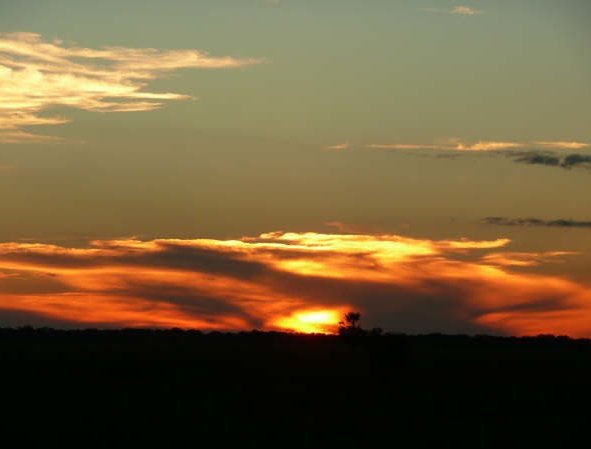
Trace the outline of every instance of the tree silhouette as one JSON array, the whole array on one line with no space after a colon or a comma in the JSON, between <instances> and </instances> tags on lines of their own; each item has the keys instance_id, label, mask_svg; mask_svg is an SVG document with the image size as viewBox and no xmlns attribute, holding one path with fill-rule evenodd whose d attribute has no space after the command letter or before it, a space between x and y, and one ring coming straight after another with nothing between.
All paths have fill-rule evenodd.
<instances>
[{"instance_id":1,"label":"tree silhouette","mask_svg":"<svg viewBox=\"0 0 591 449\"><path fill-rule=\"evenodd\" d=\"M359 312L349 312L345 314L345 320L349 327L354 328L360 328L359 323L361 316Z\"/></svg>"},{"instance_id":2,"label":"tree silhouette","mask_svg":"<svg viewBox=\"0 0 591 449\"><path fill-rule=\"evenodd\" d=\"M362 335L366 332L361 328L359 323L362 315L358 312L354 312L352 311L345 314L344 321L339 322L339 335Z\"/></svg>"}]
</instances>

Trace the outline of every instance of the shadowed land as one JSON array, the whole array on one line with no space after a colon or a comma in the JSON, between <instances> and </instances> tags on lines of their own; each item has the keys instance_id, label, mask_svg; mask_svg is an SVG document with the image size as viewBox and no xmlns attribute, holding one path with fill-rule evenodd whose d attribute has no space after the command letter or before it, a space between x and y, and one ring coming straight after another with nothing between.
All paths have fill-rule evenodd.
<instances>
[{"instance_id":1,"label":"shadowed land","mask_svg":"<svg viewBox=\"0 0 591 449\"><path fill-rule=\"evenodd\" d=\"M367 331L360 328L341 328L342 335L288 333L270 331L226 332L173 329L141 329L133 328L108 330L88 329L65 330L24 326L17 328L0 328L0 356L4 362L47 362L47 368L55 362L123 363L128 364L148 362L174 362L201 364L204 371L218 371L225 364L235 363L233 372L243 369L260 374L274 374L277 369L289 368L291 374L358 376L371 375L384 375L394 371L432 366L523 366L560 363L591 364L591 339L574 339L564 336L545 335L518 337L451 335L440 334L408 335L397 333L383 333L378 329ZM20 366L10 363L6 368Z\"/></svg>"},{"instance_id":2,"label":"shadowed land","mask_svg":"<svg viewBox=\"0 0 591 449\"><path fill-rule=\"evenodd\" d=\"M236 441L259 441L279 432L295 442L299 438L339 442L361 442L390 432L410 434L415 439L438 437L480 428L484 433L492 420L498 428L486 440L500 443L517 428L521 432L545 422L558 439L562 429L587 419L591 394L588 384L591 374L591 341L549 336L519 338L454 335L312 335L271 332L207 333L191 330L62 330L28 327L16 329L0 329L0 353L4 408L10 410L9 426L23 424L46 430L19 434L22 440L45 438L69 439L80 433L86 447L111 441L114 433L123 434L126 441L149 441L184 442L197 436L223 445Z\"/></svg>"}]
</instances>

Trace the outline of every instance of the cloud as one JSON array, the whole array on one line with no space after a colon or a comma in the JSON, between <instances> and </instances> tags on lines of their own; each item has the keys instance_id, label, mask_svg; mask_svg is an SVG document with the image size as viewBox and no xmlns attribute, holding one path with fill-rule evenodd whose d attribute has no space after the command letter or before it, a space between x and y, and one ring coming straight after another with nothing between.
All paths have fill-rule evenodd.
<instances>
[{"instance_id":1,"label":"cloud","mask_svg":"<svg viewBox=\"0 0 591 449\"><path fill-rule=\"evenodd\" d=\"M48 143L63 142L65 139L57 136L53 136L40 134L35 134L21 130L4 130L0 129L0 143L9 144L32 143Z\"/></svg>"},{"instance_id":2,"label":"cloud","mask_svg":"<svg viewBox=\"0 0 591 449\"><path fill-rule=\"evenodd\" d=\"M522 152L511 154L509 156L515 156L515 162L524 163L532 165L542 165L558 167L566 169L577 168L577 167L591 169L591 155L571 154L565 156L549 152L529 151L531 152Z\"/></svg>"},{"instance_id":3,"label":"cloud","mask_svg":"<svg viewBox=\"0 0 591 449\"><path fill-rule=\"evenodd\" d=\"M473 15L482 13L482 11L476 10L474 8L467 6L456 6L449 11L451 14L466 15Z\"/></svg>"},{"instance_id":4,"label":"cloud","mask_svg":"<svg viewBox=\"0 0 591 449\"><path fill-rule=\"evenodd\" d=\"M547 220L536 218L514 218L514 219L503 217L487 217L483 220L489 224L505 226L524 226L547 227L574 228L591 228L591 221L578 221L570 219L561 219Z\"/></svg>"},{"instance_id":5,"label":"cloud","mask_svg":"<svg viewBox=\"0 0 591 449\"><path fill-rule=\"evenodd\" d=\"M519 272L529 265L564 256L565 252L541 253L512 253L504 250L511 242L501 238L489 241L416 239L390 234L340 234L273 232L234 240L197 239L115 240L96 240L86 247L70 248L57 245L12 242L0 244L0 271L11 275L0 279L0 323L4 318L12 323L34 317L45 323L87 326L171 326L237 330L253 328L332 332L345 310L360 310L366 325L408 332L487 332L516 334L557 332L577 336L591 336L591 291L589 287L560 277Z\"/></svg>"},{"instance_id":6,"label":"cloud","mask_svg":"<svg viewBox=\"0 0 591 449\"><path fill-rule=\"evenodd\" d=\"M591 144L583 142L571 141L537 141L532 143L536 145L536 146L543 147L553 148L558 149L582 149L591 148Z\"/></svg>"},{"instance_id":7,"label":"cloud","mask_svg":"<svg viewBox=\"0 0 591 449\"><path fill-rule=\"evenodd\" d=\"M342 150L346 150L350 148L351 146L351 144L347 142L343 143L341 143L325 147L328 150L338 150L336 151Z\"/></svg>"},{"instance_id":8,"label":"cloud","mask_svg":"<svg viewBox=\"0 0 591 449\"><path fill-rule=\"evenodd\" d=\"M514 142L492 141L480 141L473 144L466 145L459 143L457 146L456 150L461 151L493 151L513 149L518 148L522 148L525 144Z\"/></svg>"},{"instance_id":9,"label":"cloud","mask_svg":"<svg viewBox=\"0 0 591 449\"><path fill-rule=\"evenodd\" d=\"M375 143L367 145L366 148L389 150L433 150L446 151L475 152L482 152L512 150L524 148L541 148L546 149L551 147L557 149L582 149L591 147L591 144L580 142L558 142L530 141L526 142L504 141L491 141L483 140L470 143L455 138L443 140L439 142L427 144L419 143Z\"/></svg>"},{"instance_id":10,"label":"cloud","mask_svg":"<svg viewBox=\"0 0 591 449\"><path fill-rule=\"evenodd\" d=\"M66 45L61 40L44 41L39 34L22 32L0 34L0 143L41 142L59 141L57 137L30 133L22 128L33 126L48 126L68 123L68 118L42 115L46 111L56 107L68 107L97 112L121 112L146 111L159 108L167 101L187 99L186 95L169 92L152 92L146 89L148 83L154 79L184 68L220 69L241 67L261 62L260 60L229 57L216 57L194 50L159 50L151 48L141 49L121 47L104 47L96 49Z\"/></svg>"},{"instance_id":11,"label":"cloud","mask_svg":"<svg viewBox=\"0 0 591 449\"><path fill-rule=\"evenodd\" d=\"M477 10L469 6L456 6L450 9L426 8L421 8L422 11L436 13L441 13L457 15L461 15L470 16L480 14L482 14L484 11Z\"/></svg>"},{"instance_id":12,"label":"cloud","mask_svg":"<svg viewBox=\"0 0 591 449\"><path fill-rule=\"evenodd\" d=\"M467 143L457 139L448 139L439 143L429 144L401 143L375 144L368 144L367 148L389 150L434 150L449 151L472 152L482 152L506 150L522 148L527 144L517 142L505 141L479 141L471 143Z\"/></svg>"},{"instance_id":13,"label":"cloud","mask_svg":"<svg viewBox=\"0 0 591 449\"><path fill-rule=\"evenodd\" d=\"M14 170L15 167L13 166L14 165L0 164L0 174L2 173L6 173L11 171Z\"/></svg>"},{"instance_id":14,"label":"cloud","mask_svg":"<svg viewBox=\"0 0 591 449\"><path fill-rule=\"evenodd\" d=\"M522 153L514 159L516 162L535 165L559 166L561 165L561 161L559 157L552 154L535 152L528 152L526 153Z\"/></svg>"},{"instance_id":15,"label":"cloud","mask_svg":"<svg viewBox=\"0 0 591 449\"><path fill-rule=\"evenodd\" d=\"M533 253L515 252L506 252L492 253L487 255L482 258L482 261L490 264L504 266L520 266L524 267L529 266L536 266L544 263L557 261L554 259L558 257L580 254L576 252L566 251L554 251L552 252Z\"/></svg>"},{"instance_id":16,"label":"cloud","mask_svg":"<svg viewBox=\"0 0 591 449\"><path fill-rule=\"evenodd\" d=\"M566 168L570 168L578 166L582 166L586 168L591 168L591 155L570 154L564 157L561 164L561 167Z\"/></svg>"},{"instance_id":17,"label":"cloud","mask_svg":"<svg viewBox=\"0 0 591 449\"><path fill-rule=\"evenodd\" d=\"M412 143L376 143L365 145L370 149L393 151L403 150L432 150L446 152L450 155L458 155L464 153L498 153L512 158L515 162L533 165L542 165L558 167L567 169L580 167L591 169L591 155L581 154L571 154L565 155L547 151L547 148L554 148L558 150L579 149L591 148L591 144L573 141L534 141L526 142L504 141L478 141L469 143L456 139L447 139L439 142L430 144Z\"/></svg>"}]
</instances>

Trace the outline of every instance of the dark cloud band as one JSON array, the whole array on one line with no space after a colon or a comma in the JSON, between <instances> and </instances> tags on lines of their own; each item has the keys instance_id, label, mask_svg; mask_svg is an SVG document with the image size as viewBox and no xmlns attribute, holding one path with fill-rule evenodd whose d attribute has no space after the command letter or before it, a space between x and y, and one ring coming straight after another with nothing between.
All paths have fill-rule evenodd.
<instances>
[{"instance_id":1,"label":"dark cloud band","mask_svg":"<svg viewBox=\"0 0 591 449\"><path fill-rule=\"evenodd\" d=\"M567 169L578 167L581 167L591 169L591 155L571 154L561 157L555 154L546 152L520 152L514 160L515 162L536 165L543 165L555 167L561 167Z\"/></svg>"},{"instance_id":2,"label":"dark cloud band","mask_svg":"<svg viewBox=\"0 0 591 449\"><path fill-rule=\"evenodd\" d=\"M571 228L591 228L591 221L578 221L570 219L565 219L545 220L537 218L517 218L513 219L504 217L485 217L484 222L491 224L505 226L525 226L548 227Z\"/></svg>"}]
</instances>

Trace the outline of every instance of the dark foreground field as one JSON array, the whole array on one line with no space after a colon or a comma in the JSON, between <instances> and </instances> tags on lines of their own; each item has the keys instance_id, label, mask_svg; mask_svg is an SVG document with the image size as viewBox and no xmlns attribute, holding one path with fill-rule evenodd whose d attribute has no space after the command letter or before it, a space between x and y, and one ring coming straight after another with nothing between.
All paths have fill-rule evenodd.
<instances>
[{"instance_id":1,"label":"dark foreground field","mask_svg":"<svg viewBox=\"0 0 591 449\"><path fill-rule=\"evenodd\" d=\"M41 438L75 439L80 447L127 447L146 442L167 441L166 447L175 447L188 441L208 441L204 447L235 447L235 440L255 442L260 446L289 447L297 441L316 442L305 447L357 442L360 447L376 447L367 441L378 435L395 440L405 433L417 441L477 433L487 441L503 445L519 431L562 441L578 429L587 428L587 415L591 415L591 341L561 337L511 338L431 335L423 336L394 335L349 337L252 332L229 334L174 330L68 331L24 329L0 329L0 350L3 407L8 417L3 422L3 430L28 429L17 435L23 441ZM113 439L114 433L121 433L124 439Z\"/></svg>"}]
</instances>

